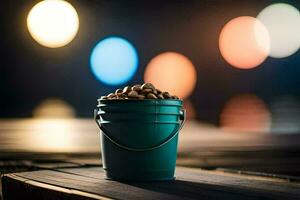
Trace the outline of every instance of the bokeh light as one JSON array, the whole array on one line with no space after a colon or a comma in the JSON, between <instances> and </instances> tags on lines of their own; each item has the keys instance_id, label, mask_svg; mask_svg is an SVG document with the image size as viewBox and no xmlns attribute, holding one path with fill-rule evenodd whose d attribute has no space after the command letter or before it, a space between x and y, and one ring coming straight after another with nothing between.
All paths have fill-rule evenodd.
<instances>
[{"instance_id":1,"label":"bokeh light","mask_svg":"<svg viewBox=\"0 0 300 200\"><path fill-rule=\"evenodd\" d=\"M67 103L64 101L60 99L54 98L50 98L41 102L33 111L33 117L38 118L74 118L75 116L75 112L73 108Z\"/></svg>"},{"instance_id":2,"label":"bokeh light","mask_svg":"<svg viewBox=\"0 0 300 200\"><path fill-rule=\"evenodd\" d=\"M185 98L189 96L192 92L195 86L197 79L197 75L195 67L189 59L183 55L175 52L166 52L160 54L152 59L147 66L145 71L144 78L145 82L149 82L154 83L155 87L159 88L164 91L167 91L180 97L181 98Z\"/></svg>"},{"instance_id":3,"label":"bokeh light","mask_svg":"<svg viewBox=\"0 0 300 200\"><path fill-rule=\"evenodd\" d=\"M225 105L221 113L220 118L220 126L225 129L232 131L243 132L253 132L260 133L269 132L270 128L270 123L271 117L269 111L263 101L254 95L248 94L243 94L235 96L228 101Z\"/></svg>"},{"instance_id":4,"label":"bokeh light","mask_svg":"<svg viewBox=\"0 0 300 200\"><path fill-rule=\"evenodd\" d=\"M269 32L271 41L270 57L281 58L289 56L295 53L299 49L300 45L300 14L298 9L288 4L282 3L277 3L269 6L262 10L257 17L261 22L265 25Z\"/></svg>"},{"instance_id":5,"label":"bokeh light","mask_svg":"<svg viewBox=\"0 0 300 200\"><path fill-rule=\"evenodd\" d=\"M30 139L35 143L34 149L38 149L42 151L49 151L53 152L66 151L71 150L74 137L73 139L72 129L74 125L71 123L75 116L75 112L73 108L66 102L58 98L50 98L41 102L33 111L33 116L35 120L33 124L35 131L30 132Z\"/></svg>"},{"instance_id":6,"label":"bokeh light","mask_svg":"<svg viewBox=\"0 0 300 200\"><path fill-rule=\"evenodd\" d=\"M73 40L78 31L79 25L79 21L77 13L73 6L69 3L65 1L61 0L46 0L38 3L31 9L28 15L27 19L27 23L28 29L32 37L40 44L47 47L54 48L60 47L64 46Z\"/></svg>"},{"instance_id":7,"label":"bokeh light","mask_svg":"<svg viewBox=\"0 0 300 200\"><path fill-rule=\"evenodd\" d=\"M235 67L242 69L248 69L253 68L261 64L267 57L269 53L270 49L270 39L268 31L264 25L260 21L253 17L247 16L242 16L233 19L228 22L223 28L220 35L219 40L219 48L222 55L225 60L230 64Z\"/></svg>"},{"instance_id":8,"label":"bokeh light","mask_svg":"<svg viewBox=\"0 0 300 200\"><path fill-rule=\"evenodd\" d=\"M69 120L61 119L39 119L34 125L34 130L36 130L31 133L30 137L35 146L34 149L37 149L41 151L56 152L66 151L70 151L72 148L73 138L74 140L72 133L72 124Z\"/></svg>"},{"instance_id":9,"label":"bokeh light","mask_svg":"<svg viewBox=\"0 0 300 200\"><path fill-rule=\"evenodd\" d=\"M36 152L85 152L95 152L99 150L99 142L94 134L97 130L92 119L81 119L75 118L75 111L73 107L62 99L56 98L49 98L44 100L39 104L36 107L33 111L33 119L27 119L23 122L26 129L25 135L19 138L23 138L20 143L28 150ZM83 139L82 135L83 131L85 134Z\"/></svg>"},{"instance_id":10,"label":"bokeh light","mask_svg":"<svg viewBox=\"0 0 300 200\"><path fill-rule=\"evenodd\" d=\"M288 96L284 96L282 97L276 98L271 104L272 121L271 132L277 134L300 134L300 101L294 97Z\"/></svg>"},{"instance_id":11,"label":"bokeh light","mask_svg":"<svg viewBox=\"0 0 300 200\"><path fill-rule=\"evenodd\" d=\"M133 45L126 40L122 38L118 37L110 37L101 41L96 45L92 51L90 59L91 68L94 75L102 82L108 85L120 85L125 83L131 79L135 73L138 67L138 55L136 50Z\"/></svg>"},{"instance_id":12,"label":"bokeh light","mask_svg":"<svg viewBox=\"0 0 300 200\"><path fill-rule=\"evenodd\" d=\"M192 103L190 99L186 99L183 103L183 107L186 111L186 119L188 120L196 118L197 114L196 110L193 103Z\"/></svg>"}]
</instances>

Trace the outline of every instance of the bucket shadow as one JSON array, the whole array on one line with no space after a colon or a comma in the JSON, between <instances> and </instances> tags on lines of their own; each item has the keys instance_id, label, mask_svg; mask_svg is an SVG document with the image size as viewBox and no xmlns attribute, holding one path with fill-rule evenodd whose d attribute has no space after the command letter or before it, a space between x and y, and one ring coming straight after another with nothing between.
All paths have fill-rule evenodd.
<instances>
[{"instance_id":1,"label":"bucket shadow","mask_svg":"<svg viewBox=\"0 0 300 200\"><path fill-rule=\"evenodd\" d=\"M135 187L136 187L159 193L173 195L181 199L219 199L226 200L255 199L259 198L260 199L269 199L268 197L259 195L254 193L250 191L242 190L235 188L230 188L217 185L208 184L204 183L198 183L189 181L177 180L170 180L172 181L144 182L121 182Z\"/></svg>"}]
</instances>

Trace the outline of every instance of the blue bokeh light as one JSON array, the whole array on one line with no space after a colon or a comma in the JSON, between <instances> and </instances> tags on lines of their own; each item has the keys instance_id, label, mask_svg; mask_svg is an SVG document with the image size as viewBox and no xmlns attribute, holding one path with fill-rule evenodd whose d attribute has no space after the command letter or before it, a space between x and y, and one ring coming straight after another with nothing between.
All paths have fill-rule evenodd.
<instances>
[{"instance_id":1,"label":"blue bokeh light","mask_svg":"<svg viewBox=\"0 0 300 200\"><path fill-rule=\"evenodd\" d=\"M137 70L138 66L138 55L136 50L132 44L125 39L118 37L108 37L98 43L93 49L90 57L90 61L91 69L93 73L97 78L99 80L104 83L108 85L120 85L125 83L131 79L134 75Z\"/></svg>"}]
</instances>

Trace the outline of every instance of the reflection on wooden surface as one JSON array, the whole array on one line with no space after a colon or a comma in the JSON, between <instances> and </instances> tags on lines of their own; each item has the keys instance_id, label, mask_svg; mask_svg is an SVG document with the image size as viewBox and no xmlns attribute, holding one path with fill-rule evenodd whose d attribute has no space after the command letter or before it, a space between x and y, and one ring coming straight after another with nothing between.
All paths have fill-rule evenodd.
<instances>
[{"instance_id":1,"label":"reflection on wooden surface","mask_svg":"<svg viewBox=\"0 0 300 200\"><path fill-rule=\"evenodd\" d=\"M10 119L0 121L0 151L23 152L56 152L79 153L100 152L99 130L94 121L90 119ZM298 148L300 145L298 141L300 135L295 134L291 135L274 135L269 133L261 134L253 134L250 132L233 133L208 125L199 123L195 121L187 121L184 127L180 133L179 148L179 152L193 152L205 149L210 150L218 149L221 150L234 150L238 151L281 148L288 149Z\"/></svg>"},{"instance_id":2,"label":"reflection on wooden surface","mask_svg":"<svg viewBox=\"0 0 300 200\"><path fill-rule=\"evenodd\" d=\"M225 105L220 115L220 126L227 130L239 132L244 131L255 133L262 133L270 131L271 121L271 116L270 112L265 104L261 99L256 96L252 94L240 94L231 98Z\"/></svg>"},{"instance_id":3,"label":"reflection on wooden surface","mask_svg":"<svg viewBox=\"0 0 300 200\"><path fill-rule=\"evenodd\" d=\"M227 132L223 129L189 120L180 133L179 146L179 150L177 164L182 166L197 167L209 169L228 168L237 170L263 172L299 176L300 176L300 157L300 143L299 145L300 134L289 134L291 135L266 133L260 134L255 134L244 132ZM12 119L0 121L0 157L7 169L11 170L12 166L27 167L26 163L32 162L48 166L51 163L56 163L61 161L73 163L100 164L100 146L99 131L95 122L90 119ZM7 165L7 160L11 160L8 164Z\"/></svg>"},{"instance_id":4,"label":"reflection on wooden surface","mask_svg":"<svg viewBox=\"0 0 300 200\"><path fill-rule=\"evenodd\" d=\"M0 121L0 150L5 151L30 152L71 152L76 153L80 152L84 153L89 152L95 152L99 151L99 136L97 127L93 120L79 119L17 119L15 120L4 120Z\"/></svg>"}]
</instances>

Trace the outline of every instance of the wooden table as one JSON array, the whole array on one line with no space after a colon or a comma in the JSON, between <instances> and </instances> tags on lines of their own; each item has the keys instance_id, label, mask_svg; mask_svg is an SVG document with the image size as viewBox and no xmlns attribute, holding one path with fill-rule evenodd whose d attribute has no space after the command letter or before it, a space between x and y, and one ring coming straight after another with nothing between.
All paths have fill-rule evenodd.
<instances>
[{"instance_id":1,"label":"wooden table","mask_svg":"<svg viewBox=\"0 0 300 200\"><path fill-rule=\"evenodd\" d=\"M54 121L30 119L21 119L17 120L0 120L0 175L2 175L2 187L4 199L95 199L223 199L300 199L300 148L299 143L300 135L248 134L232 133L193 121L188 121L180 134L177 164L182 167L177 167L176 180L168 182L136 183L124 183L105 180L101 166L98 128L93 120L84 120L78 119ZM66 139L60 145L56 146L56 142L62 137ZM0 200L2 199L1 186L0 181Z\"/></svg>"},{"instance_id":2,"label":"wooden table","mask_svg":"<svg viewBox=\"0 0 300 200\"><path fill-rule=\"evenodd\" d=\"M129 183L106 180L102 167L86 167L67 167L36 171L6 174L2 176L2 187L4 200L25 199L133 199L170 199L174 200L179 199L267 199L300 199L300 182L294 180L253 175L237 174L216 170L204 170L192 168L181 167L177 167L176 172L176 180L172 181L158 182L135 182Z\"/></svg>"}]
</instances>

